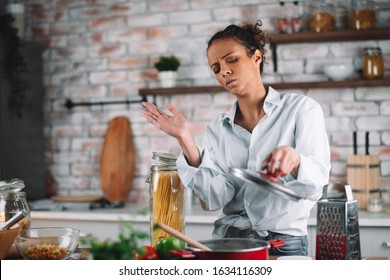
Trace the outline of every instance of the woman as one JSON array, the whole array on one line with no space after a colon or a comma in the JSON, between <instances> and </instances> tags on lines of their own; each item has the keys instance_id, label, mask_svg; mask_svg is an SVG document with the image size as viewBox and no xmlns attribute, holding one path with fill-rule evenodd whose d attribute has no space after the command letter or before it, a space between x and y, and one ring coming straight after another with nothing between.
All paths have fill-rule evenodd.
<instances>
[{"instance_id":1,"label":"woman","mask_svg":"<svg viewBox=\"0 0 390 280\"><path fill-rule=\"evenodd\" d=\"M260 29L261 21L254 23L244 23L239 26L231 25L224 30L216 33L209 41L207 51L208 62L217 80L228 92L236 97L236 101L229 112L222 113L207 126L202 145L198 147L190 134L186 119L170 104L166 105L171 114L165 113L151 103L145 102L143 113L146 119L163 131L176 138L182 150L177 162L179 173L184 185L192 190L199 198L204 209L209 210L223 209L214 225L213 237L218 238L228 237L255 238L265 240L284 238L286 245L270 250L271 255L307 255L307 220L311 210L321 193L323 186L328 183L330 167L330 154L323 113L318 103L307 97L295 94L281 94L272 88L264 86L261 76L264 62L265 46L268 41L265 33ZM273 175L279 177L284 185L294 190L309 194L311 200L290 201L276 194L271 193L261 188L238 182L229 174L229 167L237 167L257 171L264 170Z\"/></svg>"}]
</instances>

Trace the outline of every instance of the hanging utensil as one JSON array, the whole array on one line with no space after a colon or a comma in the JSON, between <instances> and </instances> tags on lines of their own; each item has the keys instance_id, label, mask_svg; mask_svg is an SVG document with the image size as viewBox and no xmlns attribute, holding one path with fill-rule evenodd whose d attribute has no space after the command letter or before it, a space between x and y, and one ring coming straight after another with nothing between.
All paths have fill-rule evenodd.
<instances>
[{"instance_id":1,"label":"hanging utensil","mask_svg":"<svg viewBox=\"0 0 390 280\"><path fill-rule=\"evenodd\" d=\"M212 249L197 241L190 238L191 237L186 236L180 232L164 224L160 223L155 223L155 227L158 227L170 234L176 237L190 245L191 245L194 247L207 251L212 251Z\"/></svg>"}]
</instances>

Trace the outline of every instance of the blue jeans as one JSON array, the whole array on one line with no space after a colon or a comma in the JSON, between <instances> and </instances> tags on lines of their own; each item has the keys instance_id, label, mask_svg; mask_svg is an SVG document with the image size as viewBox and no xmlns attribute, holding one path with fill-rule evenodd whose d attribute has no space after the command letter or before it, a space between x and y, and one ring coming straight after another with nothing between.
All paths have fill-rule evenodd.
<instances>
[{"instance_id":1,"label":"blue jeans","mask_svg":"<svg viewBox=\"0 0 390 280\"><path fill-rule=\"evenodd\" d=\"M285 241L285 245L277 248L271 248L269 251L269 255L274 256L286 256L297 255L308 256L308 243L307 236L295 236L289 235L268 231L269 234L265 237L262 237L257 234L257 232L249 229L243 230L238 229L233 227L229 227L225 235L225 238L251 238L258 239L266 241L277 239L282 239Z\"/></svg>"}]
</instances>

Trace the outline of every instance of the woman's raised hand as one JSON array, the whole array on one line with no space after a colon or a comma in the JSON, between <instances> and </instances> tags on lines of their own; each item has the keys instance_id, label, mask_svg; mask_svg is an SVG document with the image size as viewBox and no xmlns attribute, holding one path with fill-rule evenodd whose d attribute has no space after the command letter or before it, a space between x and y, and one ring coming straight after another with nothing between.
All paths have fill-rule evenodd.
<instances>
[{"instance_id":1,"label":"woman's raised hand","mask_svg":"<svg viewBox=\"0 0 390 280\"><path fill-rule=\"evenodd\" d=\"M141 102L144 107L142 110L144 117L155 126L164 132L171 136L177 138L181 137L184 133L188 133L188 127L187 122L184 116L174 108L171 104L167 103L167 109L172 113L170 115L166 113L153 104L149 102Z\"/></svg>"}]
</instances>

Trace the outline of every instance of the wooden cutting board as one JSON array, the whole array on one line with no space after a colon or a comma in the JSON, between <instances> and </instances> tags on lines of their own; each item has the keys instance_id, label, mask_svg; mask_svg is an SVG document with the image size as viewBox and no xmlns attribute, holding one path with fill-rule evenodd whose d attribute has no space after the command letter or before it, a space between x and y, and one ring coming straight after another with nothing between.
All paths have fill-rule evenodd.
<instances>
[{"instance_id":1,"label":"wooden cutting board","mask_svg":"<svg viewBox=\"0 0 390 280\"><path fill-rule=\"evenodd\" d=\"M101 159L100 170L102 188L106 199L112 202L127 202L132 185L135 167L135 153L130 120L126 117L121 116L114 118L110 121L104 141Z\"/></svg>"}]
</instances>

